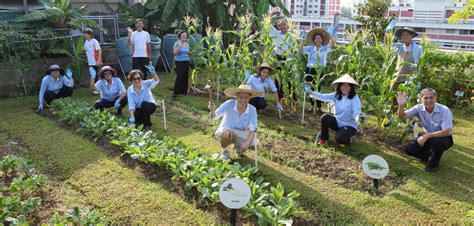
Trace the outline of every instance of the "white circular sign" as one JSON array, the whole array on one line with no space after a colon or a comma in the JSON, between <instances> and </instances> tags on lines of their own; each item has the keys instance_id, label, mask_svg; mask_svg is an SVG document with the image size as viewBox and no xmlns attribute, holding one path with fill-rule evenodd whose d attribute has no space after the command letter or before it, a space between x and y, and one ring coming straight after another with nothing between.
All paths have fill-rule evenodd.
<instances>
[{"instance_id":1,"label":"white circular sign","mask_svg":"<svg viewBox=\"0 0 474 226\"><path fill-rule=\"evenodd\" d=\"M363 160L362 167L364 172L370 177L374 179L381 179L385 177L388 173L389 172L389 168L388 164L385 159L384 160L381 156L375 155L369 155Z\"/></svg>"},{"instance_id":2,"label":"white circular sign","mask_svg":"<svg viewBox=\"0 0 474 226\"><path fill-rule=\"evenodd\" d=\"M228 208L233 209L239 209L246 205L250 199L251 193L249 185L243 180L238 178L227 179L220 187L219 194L220 201Z\"/></svg>"}]
</instances>

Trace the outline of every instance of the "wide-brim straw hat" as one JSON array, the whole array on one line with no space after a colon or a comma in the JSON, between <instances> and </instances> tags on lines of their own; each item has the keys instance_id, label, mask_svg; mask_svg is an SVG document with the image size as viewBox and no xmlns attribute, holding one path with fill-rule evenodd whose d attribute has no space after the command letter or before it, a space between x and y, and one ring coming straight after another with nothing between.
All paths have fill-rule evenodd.
<instances>
[{"instance_id":1,"label":"wide-brim straw hat","mask_svg":"<svg viewBox=\"0 0 474 226\"><path fill-rule=\"evenodd\" d=\"M236 88L236 87L227 88L224 92L227 96L236 98L238 93L246 93L250 94L251 99L253 97L259 96L261 93L261 92L251 89L251 87L247 85L240 85L240 86Z\"/></svg>"},{"instance_id":2,"label":"wide-brim straw hat","mask_svg":"<svg viewBox=\"0 0 474 226\"><path fill-rule=\"evenodd\" d=\"M261 73L259 72L264 68L266 68L270 70L269 74L272 75L276 73L276 70L271 67L268 63L263 63L259 66L254 67L254 69L257 73Z\"/></svg>"},{"instance_id":3,"label":"wide-brim straw hat","mask_svg":"<svg viewBox=\"0 0 474 226\"><path fill-rule=\"evenodd\" d=\"M309 43L314 44L314 36L318 34L322 36L323 40L322 45L326 45L329 43L330 39L329 33L325 30L320 28L316 28L309 31L306 37L306 41Z\"/></svg>"},{"instance_id":4,"label":"wide-brim straw hat","mask_svg":"<svg viewBox=\"0 0 474 226\"><path fill-rule=\"evenodd\" d=\"M109 66L103 66L99 71L98 75L99 77L100 78L101 78L103 73L106 71L110 71L112 74L112 76L117 76L117 71L113 68Z\"/></svg>"},{"instance_id":5,"label":"wide-brim straw hat","mask_svg":"<svg viewBox=\"0 0 474 226\"><path fill-rule=\"evenodd\" d=\"M331 86L336 87L337 87L338 84L345 83L352 84L357 87L361 86L350 76L351 75L345 74L344 75L337 79L331 83Z\"/></svg>"},{"instance_id":6,"label":"wide-brim straw hat","mask_svg":"<svg viewBox=\"0 0 474 226\"><path fill-rule=\"evenodd\" d=\"M59 65L55 64L53 64L53 66L52 64L46 72L46 74L50 74L50 72L55 70L59 70L61 75L64 75L64 71Z\"/></svg>"},{"instance_id":7,"label":"wide-brim straw hat","mask_svg":"<svg viewBox=\"0 0 474 226\"><path fill-rule=\"evenodd\" d=\"M400 29L396 30L395 34L398 39L401 35L403 31L407 31L413 34L413 38L414 37L418 36L418 33L414 31L414 29L410 27L401 27L403 28L398 28Z\"/></svg>"}]
</instances>

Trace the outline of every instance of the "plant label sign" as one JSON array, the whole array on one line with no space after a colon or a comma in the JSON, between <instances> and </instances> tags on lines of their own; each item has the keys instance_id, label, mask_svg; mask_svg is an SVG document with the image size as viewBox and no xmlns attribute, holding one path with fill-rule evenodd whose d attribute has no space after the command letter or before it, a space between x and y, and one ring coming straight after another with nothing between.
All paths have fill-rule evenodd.
<instances>
[{"instance_id":1,"label":"plant label sign","mask_svg":"<svg viewBox=\"0 0 474 226\"><path fill-rule=\"evenodd\" d=\"M381 179L385 177L388 173L389 172L389 168L388 164L385 159L384 160L381 156L375 155L369 155L363 160L362 167L365 174L370 177L374 179Z\"/></svg>"},{"instance_id":2,"label":"plant label sign","mask_svg":"<svg viewBox=\"0 0 474 226\"><path fill-rule=\"evenodd\" d=\"M463 97L464 96L464 92L459 90L458 89L455 93L455 96L459 97Z\"/></svg>"},{"instance_id":3,"label":"plant label sign","mask_svg":"<svg viewBox=\"0 0 474 226\"><path fill-rule=\"evenodd\" d=\"M231 209L240 209L248 203L250 199L251 193L249 185L243 180L238 178L232 178L227 180L220 186L219 193L219 197L224 206Z\"/></svg>"}]
</instances>

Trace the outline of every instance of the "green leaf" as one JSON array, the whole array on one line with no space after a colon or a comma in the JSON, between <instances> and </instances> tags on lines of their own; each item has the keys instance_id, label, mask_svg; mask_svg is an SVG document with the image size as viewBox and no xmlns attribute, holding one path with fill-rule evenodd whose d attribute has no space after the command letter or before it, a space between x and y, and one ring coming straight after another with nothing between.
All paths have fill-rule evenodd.
<instances>
[{"instance_id":1,"label":"green leaf","mask_svg":"<svg viewBox=\"0 0 474 226\"><path fill-rule=\"evenodd\" d=\"M173 23L176 17L173 17L172 14L173 10L174 11L176 6L178 2L178 0L168 0L163 11L161 18L162 21L167 21L171 19L169 18L174 18L173 21Z\"/></svg>"}]
</instances>

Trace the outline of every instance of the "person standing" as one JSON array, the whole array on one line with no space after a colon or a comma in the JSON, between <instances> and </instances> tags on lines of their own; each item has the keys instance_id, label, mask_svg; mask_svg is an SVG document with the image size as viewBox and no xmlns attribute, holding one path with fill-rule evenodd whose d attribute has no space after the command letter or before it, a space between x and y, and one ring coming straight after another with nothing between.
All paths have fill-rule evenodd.
<instances>
[{"instance_id":1,"label":"person standing","mask_svg":"<svg viewBox=\"0 0 474 226\"><path fill-rule=\"evenodd\" d=\"M425 170L428 172L434 172L439 170L439 164L442 154L454 145L452 136L453 122L453 115L449 108L444 105L437 103L437 93L434 89L426 88L421 91L419 96L421 103L414 106L408 110L405 110L405 105L407 101L406 93L398 92L397 97L398 107L397 114L400 119L418 117L422 123L425 131L424 133L420 133L418 138L413 140L406 146L404 150L406 154L416 157L426 164Z\"/></svg>"},{"instance_id":2,"label":"person standing","mask_svg":"<svg viewBox=\"0 0 474 226\"><path fill-rule=\"evenodd\" d=\"M98 89L97 91L94 84L98 81L97 76L96 76L100 66L102 65L102 51L99 42L94 38L94 34L92 29L90 28L85 28L84 31L85 42L83 47L83 51L85 51L87 59L90 77L90 90L91 88L93 94L95 95L99 94Z\"/></svg>"},{"instance_id":3,"label":"person standing","mask_svg":"<svg viewBox=\"0 0 474 226\"><path fill-rule=\"evenodd\" d=\"M133 69L139 69L143 73L144 77L143 79L146 80L148 77L148 72L147 67L150 63L151 52L150 36L148 32L143 30L144 24L142 19L139 18L135 20L135 26L136 30L134 32L131 28L127 28L129 33L128 34L128 43L132 48L132 65Z\"/></svg>"},{"instance_id":4,"label":"person standing","mask_svg":"<svg viewBox=\"0 0 474 226\"><path fill-rule=\"evenodd\" d=\"M49 67L49 70L46 71L46 75L42 80L40 89L39 94L39 101L38 110L41 111L45 108L43 104L45 99L48 106L52 100L60 98L70 97L73 92L73 87L74 83L72 71L69 69L66 70L66 75L62 75L64 74L63 68L62 70L59 65L54 64Z\"/></svg>"},{"instance_id":5,"label":"person standing","mask_svg":"<svg viewBox=\"0 0 474 226\"><path fill-rule=\"evenodd\" d=\"M215 137L220 141L222 152L221 159L226 162L231 160L228 148L229 145L234 144L236 145L235 151L239 157L250 147L257 145L257 140L255 139L255 135L257 128L257 112L255 107L248 103L252 97L258 96L259 92L251 89L248 85L241 85L237 88L229 88L224 91L225 94L230 97L237 98L228 100L222 104L216 109L214 102L209 102L208 106L210 113L209 115L211 120L216 120L223 117L218 129L215 133Z\"/></svg>"},{"instance_id":6,"label":"person standing","mask_svg":"<svg viewBox=\"0 0 474 226\"><path fill-rule=\"evenodd\" d=\"M155 113L156 107L156 103L151 90L156 87L159 83L159 79L158 75L155 71L155 69L151 64L148 66L146 66L150 74L152 74L154 78L147 80L143 80L144 76L143 72L137 69L130 71L128 75L128 80L133 84L127 89L128 105L129 105L130 117L129 121L131 125L135 124L139 125L143 124L145 130L150 130L152 125L151 118L151 114Z\"/></svg>"},{"instance_id":7,"label":"person standing","mask_svg":"<svg viewBox=\"0 0 474 226\"><path fill-rule=\"evenodd\" d=\"M189 46L188 39L188 33L185 31L181 31L178 35L178 41L174 44L173 48L173 52L175 56L175 60L176 72L177 76L176 78L172 97L174 98L178 95L187 95L188 90L189 70L190 64L190 60L189 55L192 54Z\"/></svg>"},{"instance_id":8,"label":"person standing","mask_svg":"<svg viewBox=\"0 0 474 226\"><path fill-rule=\"evenodd\" d=\"M100 91L100 100L96 101L94 107L97 109L103 110L105 108L113 107L117 109L117 115L122 116L122 109L127 105L126 90L121 80L117 76L117 71L109 66L105 66L101 68L98 74L100 79L95 85L96 89Z\"/></svg>"},{"instance_id":9,"label":"person standing","mask_svg":"<svg viewBox=\"0 0 474 226\"><path fill-rule=\"evenodd\" d=\"M302 52L308 55L308 61L306 67L306 74L311 74L312 76L306 76L306 82L313 83L315 78L321 80L326 72L325 73L327 55L334 49L336 44L335 37L330 35L326 30L319 28L315 28L308 32L306 37L306 41L312 45L302 47ZM317 100L317 107L321 113L322 102ZM310 99L311 107L309 108L310 112L314 107L314 101ZM321 90L321 83L319 83L318 92ZM302 42L302 46L305 44ZM316 78L312 77L316 76Z\"/></svg>"}]
</instances>

